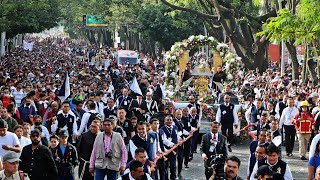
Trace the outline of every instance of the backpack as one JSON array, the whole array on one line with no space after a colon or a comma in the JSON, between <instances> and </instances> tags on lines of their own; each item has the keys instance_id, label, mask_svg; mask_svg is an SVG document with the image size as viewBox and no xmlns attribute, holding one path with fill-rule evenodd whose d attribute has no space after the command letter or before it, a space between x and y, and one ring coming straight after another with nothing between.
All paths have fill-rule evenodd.
<instances>
[{"instance_id":1,"label":"backpack","mask_svg":"<svg viewBox=\"0 0 320 180\"><path fill-rule=\"evenodd\" d=\"M100 113L94 113L88 112L90 115L87 125L87 127L88 129L91 124L94 119L95 121L96 116Z\"/></svg>"}]
</instances>

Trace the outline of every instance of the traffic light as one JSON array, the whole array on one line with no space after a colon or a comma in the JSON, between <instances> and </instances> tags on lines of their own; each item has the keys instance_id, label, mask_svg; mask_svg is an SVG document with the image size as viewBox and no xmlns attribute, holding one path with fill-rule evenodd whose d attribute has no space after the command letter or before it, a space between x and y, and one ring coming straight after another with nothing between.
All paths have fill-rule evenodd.
<instances>
[{"instance_id":1,"label":"traffic light","mask_svg":"<svg viewBox=\"0 0 320 180\"><path fill-rule=\"evenodd\" d=\"M83 15L83 26L86 26L87 18L87 16L85 15Z\"/></svg>"}]
</instances>

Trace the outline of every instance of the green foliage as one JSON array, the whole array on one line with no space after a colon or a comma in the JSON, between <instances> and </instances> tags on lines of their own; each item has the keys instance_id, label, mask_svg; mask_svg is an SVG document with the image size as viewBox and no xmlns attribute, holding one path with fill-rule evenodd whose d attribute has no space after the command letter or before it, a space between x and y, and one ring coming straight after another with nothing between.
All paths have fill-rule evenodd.
<instances>
[{"instance_id":1,"label":"green foliage","mask_svg":"<svg viewBox=\"0 0 320 180\"><path fill-rule=\"evenodd\" d=\"M264 30L257 34L261 36L265 34L270 41L275 41L279 42L282 40L287 41L285 42L294 41L296 45L304 42L312 42L319 39L320 33L320 14L318 13L320 10L320 1L316 0L301 0L296 14L294 14L288 10L284 9L280 10L277 17L269 18L268 22L264 26Z\"/></svg>"},{"instance_id":2,"label":"green foliage","mask_svg":"<svg viewBox=\"0 0 320 180\"><path fill-rule=\"evenodd\" d=\"M138 28L139 32L141 32L143 37L157 41L168 51L173 43L181 40L186 39L189 35L194 34L203 34L203 25L196 17L192 16L188 13L177 11L172 11L166 6L162 4L150 4L145 7L141 12L138 17L138 24L139 24Z\"/></svg>"},{"instance_id":3,"label":"green foliage","mask_svg":"<svg viewBox=\"0 0 320 180\"><path fill-rule=\"evenodd\" d=\"M40 32L46 29L56 26L60 19L60 12L59 7L58 9L59 4L58 0L38 0L18 1L20 2L15 1L6 1L1 1L0 8L0 19L2 23L0 25L0 31L6 31L8 37L12 37L17 34L22 33L27 33Z\"/></svg>"}]
</instances>

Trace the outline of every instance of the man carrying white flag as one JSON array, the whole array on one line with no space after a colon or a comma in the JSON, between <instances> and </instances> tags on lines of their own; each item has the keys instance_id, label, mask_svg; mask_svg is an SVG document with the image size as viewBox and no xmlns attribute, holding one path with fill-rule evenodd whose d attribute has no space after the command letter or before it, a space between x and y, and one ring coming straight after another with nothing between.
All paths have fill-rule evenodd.
<instances>
[{"instance_id":1,"label":"man carrying white flag","mask_svg":"<svg viewBox=\"0 0 320 180\"><path fill-rule=\"evenodd\" d=\"M143 95L138 83L137 79L135 78L137 77L134 77L130 86L130 90L131 90L137 94L141 95L142 96Z\"/></svg>"},{"instance_id":2,"label":"man carrying white flag","mask_svg":"<svg viewBox=\"0 0 320 180\"><path fill-rule=\"evenodd\" d=\"M63 84L60 89L59 93L58 94L59 99L60 97L61 102L65 101L70 95L71 94L70 89L70 79L68 73L67 74L67 75Z\"/></svg>"}]
</instances>

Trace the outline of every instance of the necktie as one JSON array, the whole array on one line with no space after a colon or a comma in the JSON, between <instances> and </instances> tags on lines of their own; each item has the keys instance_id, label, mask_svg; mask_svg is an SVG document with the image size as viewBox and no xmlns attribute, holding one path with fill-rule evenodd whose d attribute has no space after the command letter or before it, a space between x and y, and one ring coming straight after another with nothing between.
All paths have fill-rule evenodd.
<instances>
[{"instance_id":1,"label":"necktie","mask_svg":"<svg viewBox=\"0 0 320 180\"><path fill-rule=\"evenodd\" d=\"M64 115L65 118L69 117L67 116L69 115Z\"/></svg>"},{"instance_id":2,"label":"necktie","mask_svg":"<svg viewBox=\"0 0 320 180\"><path fill-rule=\"evenodd\" d=\"M216 140L216 134L214 134L213 139L215 142Z\"/></svg>"}]
</instances>

